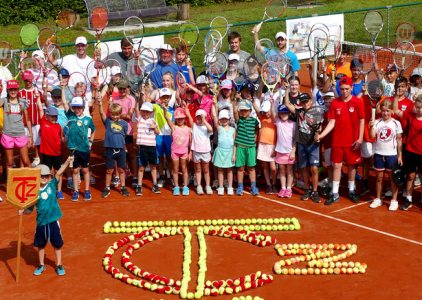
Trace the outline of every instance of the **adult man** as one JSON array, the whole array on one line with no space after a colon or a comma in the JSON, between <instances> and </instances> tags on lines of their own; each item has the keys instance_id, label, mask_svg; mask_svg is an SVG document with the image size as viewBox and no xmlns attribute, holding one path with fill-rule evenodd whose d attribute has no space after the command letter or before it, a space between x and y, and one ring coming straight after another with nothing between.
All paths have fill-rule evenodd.
<instances>
[{"instance_id":1,"label":"adult man","mask_svg":"<svg viewBox=\"0 0 422 300\"><path fill-rule=\"evenodd\" d=\"M228 36L228 42L230 46L230 50L225 53L228 58L231 54L236 54L239 56L238 65L238 71L239 73L243 73L243 69L244 61L251 55L247 52L243 51L240 47L242 42L241 35L237 32L231 32Z\"/></svg>"},{"instance_id":2,"label":"adult man","mask_svg":"<svg viewBox=\"0 0 422 300\"><path fill-rule=\"evenodd\" d=\"M173 80L177 72L180 71L182 72L182 68L172 61L175 55L175 52L169 44L163 44L157 49L160 59L156 68L150 75L152 82L159 88L163 88L162 77L165 72L170 71L173 75Z\"/></svg>"}]
</instances>

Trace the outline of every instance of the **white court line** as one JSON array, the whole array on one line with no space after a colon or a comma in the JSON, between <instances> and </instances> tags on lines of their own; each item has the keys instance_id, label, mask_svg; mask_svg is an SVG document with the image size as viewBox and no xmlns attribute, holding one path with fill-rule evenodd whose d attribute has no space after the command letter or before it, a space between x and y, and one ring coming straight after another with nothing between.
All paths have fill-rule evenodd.
<instances>
[{"instance_id":1,"label":"white court line","mask_svg":"<svg viewBox=\"0 0 422 300\"><path fill-rule=\"evenodd\" d=\"M366 204L373 201L370 200L369 201L365 201L360 203L356 205L354 205L347 207L331 212L332 213L334 213L345 210L356 207L361 205Z\"/></svg>"},{"instance_id":2,"label":"white court line","mask_svg":"<svg viewBox=\"0 0 422 300\"><path fill-rule=\"evenodd\" d=\"M382 231L378 230L368 227L355 223L344 220L320 213L306 209L289 204L282 202L277 201L272 199L261 196L255 196L272 202L273 202L293 208L317 215L337 221L351 225L358 227L381 234L399 239L416 244L422 246L422 242L420 242L409 239L399 236L395 235ZM250 194L251 193L245 192L246 193Z\"/></svg>"}]
</instances>

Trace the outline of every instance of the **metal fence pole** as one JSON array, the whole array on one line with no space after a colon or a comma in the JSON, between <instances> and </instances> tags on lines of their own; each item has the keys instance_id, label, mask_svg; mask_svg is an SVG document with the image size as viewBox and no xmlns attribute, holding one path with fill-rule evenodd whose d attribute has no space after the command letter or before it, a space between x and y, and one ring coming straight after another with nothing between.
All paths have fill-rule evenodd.
<instances>
[{"instance_id":1,"label":"metal fence pole","mask_svg":"<svg viewBox=\"0 0 422 300\"><path fill-rule=\"evenodd\" d=\"M387 48L389 48L389 38L390 22L390 10L392 6L387 6Z\"/></svg>"}]
</instances>

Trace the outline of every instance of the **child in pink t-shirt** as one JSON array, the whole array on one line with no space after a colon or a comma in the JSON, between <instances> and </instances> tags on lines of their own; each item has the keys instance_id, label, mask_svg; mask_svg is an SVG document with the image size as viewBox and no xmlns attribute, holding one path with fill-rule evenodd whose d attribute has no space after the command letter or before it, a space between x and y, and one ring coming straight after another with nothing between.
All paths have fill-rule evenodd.
<instances>
[{"instance_id":1,"label":"child in pink t-shirt","mask_svg":"<svg viewBox=\"0 0 422 300\"><path fill-rule=\"evenodd\" d=\"M192 136L191 129L186 124L187 112L188 110L185 105L185 108L176 108L174 115L175 123L173 123L171 119L168 115L166 110L164 107L164 114L172 133L171 156L173 164L173 178L174 184L173 195L177 196L180 195L180 188L178 182L179 164L181 169L183 178L183 185L182 195L186 196L189 195L188 180L187 162L189 161L189 147Z\"/></svg>"}]
</instances>

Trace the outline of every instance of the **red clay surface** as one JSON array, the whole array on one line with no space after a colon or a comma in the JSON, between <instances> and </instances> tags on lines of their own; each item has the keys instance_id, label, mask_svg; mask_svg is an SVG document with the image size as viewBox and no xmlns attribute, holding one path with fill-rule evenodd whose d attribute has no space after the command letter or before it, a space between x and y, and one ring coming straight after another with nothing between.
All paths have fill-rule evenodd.
<instances>
[{"instance_id":1,"label":"red clay surface","mask_svg":"<svg viewBox=\"0 0 422 300\"><path fill-rule=\"evenodd\" d=\"M265 195L262 186L258 197L253 197L246 193L241 197L197 196L191 186L191 195L186 197L172 197L170 187L163 188L160 195L152 194L149 178L144 184L144 195L138 198L130 187L131 197L122 197L115 189L106 200L99 197L104 185L104 173L102 141L96 141L92 156L92 169L98 183L91 188L93 201L72 203L70 199L70 191L64 188L66 199L59 202L64 215L60 222L65 243L63 250L63 264L67 274L61 278L54 273L55 260L54 250L50 244L46 247L46 261L47 271L38 277L31 275L38 264L37 248L32 247L36 214L24 216L20 276L20 283L15 283L18 218L16 210L4 202L0 204L0 221L2 225L0 244L0 280L3 299L104 299L179 299L177 295L161 295L134 287L112 278L102 267L102 258L107 248L127 234L103 234L103 225L108 221L141 221L295 217L301 222L301 231L265 232L277 239L277 243L349 243L358 245L357 253L345 261L368 263L367 274L347 275L275 275L272 270L274 263L283 258L276 254L273 246L261 248L244 242L218 237L206 236L208 252L206 280L234 279L257 271L274 275L274 281L268 285L235 295L218 296L217 299L231 299L235 296L246 295L259 296L265 299L382 299L421 299L419 268L422 264L422 223L419 188L414 193L414 206L408 211L389 212L387 204L374 210L365 202L373 199L374 191L363 197L358 205L352 203L346 198L341 198L340 202L329 207L309 201L300 201L301 190L295 188L292 199L282 199ZM176 236L157 240L135 251L131 259L134 264L147 271L178 280L182 278L183 236ZM195 292L197 271L198 247L195 226L191 230L192 236L192 256L190 292ZM113 264L123 272L129 274L119 262L125 246L113 255ZM104 137L104 129L96 111L94 118L98 131L95 138L100 139ZM309 87L306 68L301 73L303 92ZM340 193L347 195L345 178ZM305 269L306 262L293 266ZM4 199L5 184L0 188Z\"/></svg>"}]
</instances>

